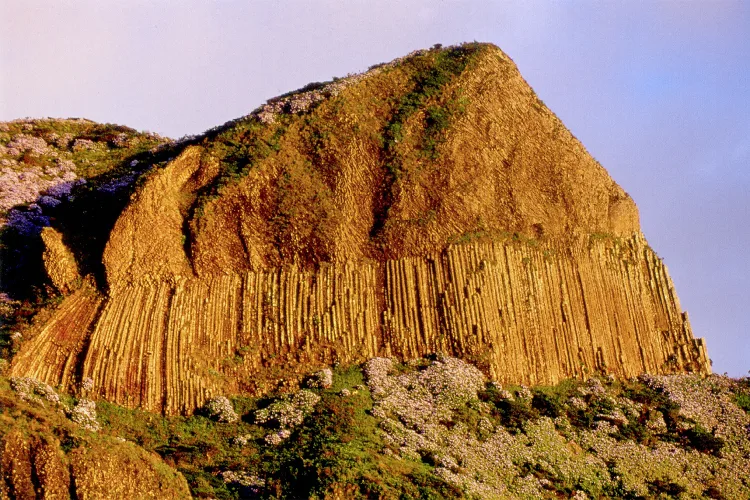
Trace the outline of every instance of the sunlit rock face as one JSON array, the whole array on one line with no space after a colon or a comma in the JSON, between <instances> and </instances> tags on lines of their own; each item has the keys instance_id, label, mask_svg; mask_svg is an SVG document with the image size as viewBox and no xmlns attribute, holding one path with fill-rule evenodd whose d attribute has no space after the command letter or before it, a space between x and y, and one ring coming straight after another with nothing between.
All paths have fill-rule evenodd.
<instances>
[{"instance_id":1,"label":"sunlit rock face","mask_svg":"<svg viewBox=\"0 0 750 500\"><path fill-rule=\"evenodd\" d=\"M666 269L641 234L636 205L536 96L507 55L492 45L472 44L418 52L366 72L272 100L254 113L193 139L169 164L146 175L113 226L100 259L104 272L97 285L84 279L16 357L11 371L65 387L83 378L93 379L96 396L129 406L170 413L190 411L219 394L266 392L279 378L292 379L323 365L358 362L378 355L413 358L436 352L471 360L495 380L538 385L603 372L626 378L645 372L710 372L703 341L694 339Z\"/></svg>"}]
</instances>

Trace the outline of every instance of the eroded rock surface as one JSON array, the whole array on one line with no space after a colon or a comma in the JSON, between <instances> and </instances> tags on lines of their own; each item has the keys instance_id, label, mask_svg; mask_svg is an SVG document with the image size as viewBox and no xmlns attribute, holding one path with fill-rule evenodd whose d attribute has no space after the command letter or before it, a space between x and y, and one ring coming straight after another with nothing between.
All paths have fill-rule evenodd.
<instances>
[{"instance_id":1,"label":"eroded rock surface","mask_svg":"<svg viewBox=\"0 0 750 500\"><path fill-rule=\"evenodd\" d=\"M68 247L63 243L63 234L50 227L44 227L41 232L41 237L45 246L43 257L44 262L47 273L55 287L63 294L68 294L78 288L81 284L82 278L79 272L75 257Z\"/></svg>"},{"instance_id":2,"label":"eroded rock surface","mask_svg":"<svg viewBox=\"0 0 750 500\"><path fill-rule=\"evenodd\" d=\"M332 362L353 362L380 355L414 358L438 351L472 360L496 380L539 384L604 372L626 377L646 372L711 372L704 343L694 339L665 267L641 235L635 204L537 97L505 54L493 46L471 44L455 48L424 51L317 92L314 99L290 98L209 133L143 182L114 226L103 255L107 283L104 291L82 290L70 296L15 359L13 375L31 374L50 384L71 387L80 379L92 378L97 396L128 406L172 413L191 411L213 396L268 390L281 375L292 378Z\"/></svg>"},{"instance_id":3,"label":"eroded rock surface","mask_svg":"<svg viewBox=\"0 0 750 500\"><path fill-rule=\"evenodd\" d=\"M56 498L192 498L184 477L164 464L161 460L130 443L118 443L111 439L106 445L88 443L65 454L56 438L43 432L27 436L20 432L9 432L2 440L2 453L0 457L0 498L32 499L37 498L51 499Z\"/></svg>"}]
</instances>

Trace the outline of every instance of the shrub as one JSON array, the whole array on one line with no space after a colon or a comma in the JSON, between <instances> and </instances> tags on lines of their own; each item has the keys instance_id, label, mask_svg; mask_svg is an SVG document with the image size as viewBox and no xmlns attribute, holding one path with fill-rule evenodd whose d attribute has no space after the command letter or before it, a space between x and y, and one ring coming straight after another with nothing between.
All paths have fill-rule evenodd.
<instances>
[{"instance_id":1,"label":"shrub","mask_svg":"<svg viewBox=\"0 0 750 500\"><path fill-rule=\"evenodd\" d=\"M560 400L559 396L550 394L543 392L535 392L531 402L532 408L538 411L543 416L547 416L554 419L566 413L564 405Z\"/></svg>"},{"instance_id":2,"label":"shrub","mask_svg":"<svg viewBox=\"0 0 750 500\"><path fill-rule=\"evenodd\" d=\"M693 428L687 429L683 434L687 441L686 445L695 449L701 452L712 454L716 456L720 456L720 453L725 444L723 439L714 435L713 433L707 430L697 423Z\"/></svg>"},{"instance_id":3,"label":"shrub","mask_svg":"<svg viewBox=\"0 0 750 500\"><path fill-rule=\"evenodd\" d=\"M326 389L330 388L333 384L333 372L329 367L314 373L307 378L306 383L307 387L315 389Z\"/></svg>"},{"instance_id":4,"label":"shrub","mask_svg":"<svg viewBox=\"0 0 750 500\"><path fill-rule=\"evenodd\" d=\"M209 418L218 422L227 423L232 423L238 421L239 417L235 411L229 399L223 396L219 396L211 399L204 405L204 412Z\"/></svg>"},{"instance_id":5,"label":"shrub","mask_svg":"<svg viewBox=\"0 0 750 500\"><path fill-rule=\"evenodd\" d=\"M499 417L502 424L505 427L512 433L517 433L523 430L524 423L528 421L535 421L541 416L539 411L531 405L531 401L528 400L508 398L508 392L492 386L480 393L480 399L492 404L494 408L494 416Z\"/></svg>"},{"instance_id":6,"label":"shrub","mask_svg":"<svg viewBox=\"0 0 750 500\"><path fill-rule=\"evenodd\" d=\"M82 399L68 412L69 418L81 427L87 430L94 432L100 430L101 426L97 419L96 404L93 400Z\"/></svg>"},{"instance_id":7,"label":"shrub","mask_svg":"<svg viewBox=\"0 0 750 500\"><path fill-rule=\"evenodd\" d=\"M353 405L347 400L341 401L335 396L325 396L319 408L309 418L305 426L301 428L275 452L267 452L264 462L271 483L286 496L296 498L309 498L315 493L323 493L327 487L351 467L346 463L346 459L335 452L336 445L352 438L351 434L355 431Z\"/></svg>"},{"instance_id":8,"label":"shrub","mask_svg":"<svg viewBox=\"0 0 750 500\"><path fill-rule=\"evenodd\" d=\"M255 423L263 425L276 425L282 430L286 430L291 429L302 424L306 416L312 412L315 406L320 400L320 396L308 390L303 389L294 393L286 395L278 399L265 408L260 409L255 412ZM288 433L276 434L283 439L288 436ZM271 438L274 443L277 439Z\"/></svg>"},{"instance_id":9,"label":"shrub","mask_svg":"<svg viewBox=\"0 0 750 500\"><path fill-rule=\"evenodd\" d=\"M25 401L34 402L44 405L44 400L56 406L61 406L61 401L60 396L47 384L30 377L25 377L15 378L10 378L11 386L21 399Z\"/></svg>"},{"instance_id":10,"label":"shrub","mask_svg":"<svg viewBox=\"0 0 750 500\"><path fill-rule=\"evenodd\" d=\"M736 404L747 413L750 413L750 394L741 393L736 395L735 400Z\"/></svg>"}]
</instances>

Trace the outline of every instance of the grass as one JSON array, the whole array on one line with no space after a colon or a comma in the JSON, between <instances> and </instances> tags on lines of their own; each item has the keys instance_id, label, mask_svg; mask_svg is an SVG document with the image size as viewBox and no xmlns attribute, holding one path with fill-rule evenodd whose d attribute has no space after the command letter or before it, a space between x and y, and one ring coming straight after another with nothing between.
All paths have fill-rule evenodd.
<instances>
[{"instance_id":1,"label":"grass","mask_svg":"<svg viewBox=\"0 0 750 500\"><path fill-rule=\"evenodd\" d=\"M383 157L386 173L380 209L376 212L371 237L377 237L383 228L387 219L389 207L394 203L399 181L410 169L406 160L400 153L401 145L407 138L407 134L414 128L421 133L421 138L410 138L417 141L421 156L430 162L438 159L438 147L442 142L445 132L449 127L455 114L462 112L466 104L465 100L458 100L442 95L443 89L464 71L477 47L467 46L443 50L435 50L407 61L412 77L412 90L401 97L394 107L393 112L382 133ZM420 125L415 127L409 123L411 118L419 114L423 115Z\"/></svg>"},{"instance_id":2,"label":"grass","mask_svg":"<svg viewBox=\"0 0 750 500\"><path fill-rule=\"evenodd\" d=\"M52 432L60 442L62 450L67 453L80 446L104 448L116 438L124 439L163 458L163 471L176 470L184 475L195 498L237 499L248 496L248 486L222 480L222 471L241 471L265 480L264 498L323 498L334 494L348 498L398 498L429 499L466 497L464 492L435 474L437 457L426 453L421 460L401 458L384 439L379 418L372 416L373 401L359 365L335 367L332 388L314 391L322 398L314 410L280 446L265 443L264 436L273 430L254 423L254 411L269 404L275 396L260 398L236 397L232 404L242 420L229 424L216 422L200 415L165 417L135 409L128 409L102 401L97 403L98 420L103 426L99 434L78 430L60 413L16 400L6 379L0 377L0 437L12 428L28 433ZM726 443L711 431L680 415L679 407L663 393L637 381L604 382L608 397L599 396L586 382L567 380L553 386L534 387L529 398L520 398L521 386L505 386L513 397L507 400L497 386L489 385L478 396L494 410L488 415L477 400L457 408L445 429L457 426L482 438L488 418L522 440L536 439L529 432L544 418L568 421L571 429L558 428L557 432L574 442L578 433L595 429L600 415L612 412L612 398L626 398L642 405L642 416L617 427L614 438L651 446L665 442L721 458ZM520 473L545 479L556 494L570 496L577 489L622 497L632 494L623 484L610 483L603 491L598 485L588 485L585 478L577 479L564 476L558 466L531 457L518 463ZM653 495L679 495L683 486L670 478L648 480L649 493ZM658 433L645 425L645 417L656 410L664 415L668 430ZM746 387L738 383L735 392L739 406L743 407ZM396 372L419 369L418 363L396 365ZM573 396L585 401L585 407L573 408L569 402ZM248 444L237 445L235 439L243 435ZM619 473L614 468L610 474L616 478ZM341 395L345 388L351 395Z\"/></svg>"}]
</instances>

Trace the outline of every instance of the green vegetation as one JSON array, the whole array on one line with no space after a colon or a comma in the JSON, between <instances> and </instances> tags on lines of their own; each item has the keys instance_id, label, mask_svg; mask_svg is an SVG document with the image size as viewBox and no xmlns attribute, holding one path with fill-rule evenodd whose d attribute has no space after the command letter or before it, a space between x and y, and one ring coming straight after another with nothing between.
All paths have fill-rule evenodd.
<instances>
[{"instance_id":1,"label":"green vegetation","mask_svg":"<svg viewBox=\"0 0 750 500\"><path fill-rule=\"evenodd\" d=\"M479 242L497 242L510 243L528 246L529 247L536 248L540 246L540 239L529 237L519 232L499 231L491 231L486 229L482 220L477 220L475 229L458 235L454 235L448 238L448 244L458 245L469 244ZM546 259L554 255L554 250L546 249L543 254Z\"/></svg>"},{"instance_id":2,"label":"green vegetation","mask_svg":"<svg viewBox=\"0 0 750 500\"><path fill-rule=\"evenodd\" d=\"M83 178L93 178L124 166L125 160L129 162L169 141L155 134L139 132L129 127L113 124L103 124L81 119L42 119L35 120L7 122L7 131L0 134L0 146L13 146L14 138L21 135L44 139L48 149L27 149L21 153L18 163L18 169L30 166L47 166L59 160L71 160L75 165L77 176Z\"/></svg>"},{"instance_id":3,"label":"green vegetation","mask_svg":"<svg viewBox=\"0 0 750 500\"><path fill-rule=\"evenodd\" d=\"M737 405L745 411L750 413L750 395L742 393L736 396L736 401Z\"/></svg>"},{"instance_id":4,"label":"green vegetation","mask_svg":"<svg viewBox=\"0 0 750 500\"><path fill-rule=\"evenodd\" d=\"M220 173L211 187L214 196L225 186L247 175L254 165L280 150L280 140L286 129L283 124L272 127L267 127L254 118L248 118L213 137L210 144L209 153L220 161Z\"/></svg>"},{"instance_id":5,"label":"green vegetation","mask_svg":"<svg viewBox=\"0 0 750 500\"><path fill-rule=\"evenodd\" d=\"M419 112L423 115L421 127L416 127L423 133L418 148L422 157L429 162L438 159L437 149L454 116L465 109L466 99L462 97L455 98L442 94L443 89L458 75L462 73L478 48L478 44L465 46L431 50L424 54L407 59L404 64L406 69L413 75L413 89L400 98L394 107L393 113L382 134L383 140L383 160L387 172L379 210L376 214L371 236L375 236L382 230L386 220L389 208L393 204L398 181L408 169L400 152L400 144L406 140L416 140L406 136L406 129L411 118Z\"/></svg>"},{"instance_id":6,"label":"green vegetation","mask_svg":"<svg viewBox=\"0 0 750 500\"><path fill-rule=\"evenodd\" d=\"M272 422L256 424L255 412L271 405L277 397L252 398L236 397L231 401L240 421L220 424L198 412L191 416L165 417L100 401L95 405L101 430L96 434L78 428L52 407L18 400L5 378L0 378L0 438L12 428L28 433L53 432L65 454L79 446L98 446L124 439L160 456L165 465L182 472L196 498L402 498L406 499L485 498L503 490L507 495L546 498L570 497L583 492L591 498L627 498L697 496L735 498L750 491L750 484L735 473L744 467L742 453L750 444L741 434L725 440L734 427L724 427L720 436L706 425L715 414L746 415L732 406L702 408L687 415L676 400L693 397L693 403L713 396L728 401L744 401L749 382L716 377L705 380L690 375L623 381L593 378L586 382L567 380L557 385L530 388L481 383L485 387L474 390L479 372L462 362L439 356L407 363L368 362L366 379L360 366L336 367L331 386L314 390L316 405L280 442L268 439L278 428ZM77 400L63 396L62 403L71 406ZM685 463L689 470L682 473L676 463ZM747 425L744 419L732 425Z\"/></svg>"},{"instance_id":7,"label":"green vegetation","mask_svg":"<svg viewBox=\"0 0 750 500\"><path fill-rule=\"evenodd\" d=\"M735 401L737 405L750 415L750 377L746 377L739 380L737 384L737 388L735 397Z\"/></svg>"}]
</instances>

